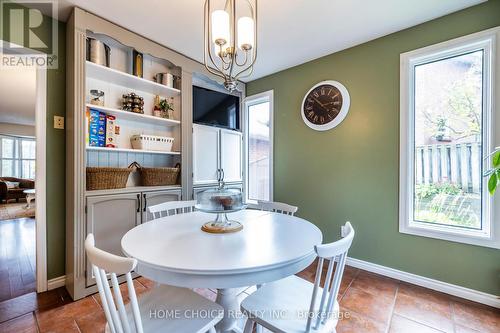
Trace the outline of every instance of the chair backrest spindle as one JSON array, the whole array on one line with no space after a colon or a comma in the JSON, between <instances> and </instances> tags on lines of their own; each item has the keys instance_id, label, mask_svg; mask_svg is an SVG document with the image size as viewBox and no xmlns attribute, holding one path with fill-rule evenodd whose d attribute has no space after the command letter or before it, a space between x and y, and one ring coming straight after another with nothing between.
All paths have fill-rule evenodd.
<instances>
[{"instance_id":1,"label":"chair backrest spindle","mask_svg":"<svg viewBox=\"0 0 500 333\"><path fill-rule=\"evenodd\" d=\"M352 243L355 232L350 223L351 222L347 222L342 228L342 239L332 243L319 245L314 248L318 257L318 264L310 307L310 314L308 317L306 328L306 333L310 333L312 326L312 319L315 318L314 330L318 330L321 325L325 325L334 313L334 307L338 294L345 266L348 251ZM329 263L319 306L316 309L316 300L321 283L323 266L326 259Z\"/></svg>"},{"instance_id":2,"label":"chair backrest spindle","mask_svg":"<svg viewBox=\"0 0 500 333\"><path fill-rule=\"evenodd\" d=\"M323 268L324 259L319 257L317 266L316 275L313 291L312 298L309 311L309 314L315 313L314 312L315 306L317 293L320 285L322 272ZM311 327L312 320L312 316L310 315L308 317L306 328L306 332L309 332Z\"/></svg>"}]
</instances>

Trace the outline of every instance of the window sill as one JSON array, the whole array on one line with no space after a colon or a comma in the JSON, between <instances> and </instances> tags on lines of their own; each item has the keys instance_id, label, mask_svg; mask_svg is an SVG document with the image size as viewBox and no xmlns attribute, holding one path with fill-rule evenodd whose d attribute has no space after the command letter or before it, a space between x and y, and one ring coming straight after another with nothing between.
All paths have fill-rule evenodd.
<instances>
[{"instance_id":1,"label":"window sill","mask_svg":"<svg viewBox=\"0 0 500 333\"><path fill-rule=\"evenodd\" d=\"M412 221L409 223L403 223L400 225L399 232L401 233L437 239L473 245L498 249L500 249L500 239L496 238L483 230L466 230L448 226L427 224L427 223Z\"/></svg>"}]
</instances>

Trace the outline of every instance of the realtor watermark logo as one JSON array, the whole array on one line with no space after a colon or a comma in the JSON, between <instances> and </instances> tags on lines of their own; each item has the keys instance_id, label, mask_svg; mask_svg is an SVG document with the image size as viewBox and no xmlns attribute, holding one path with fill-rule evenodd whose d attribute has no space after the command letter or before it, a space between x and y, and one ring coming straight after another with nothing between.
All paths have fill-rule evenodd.
<instances>
[{"instance_id":1,"label":"realtor watermark logo","mask_svg":"<svg viewBox=\"0 0 500 333\"><path fill-rule=\"evenodd\" d=\"M30 67L54 69L58 68L58 31L57 8L57 0L0 0L0 68L5 69L11 68L14 69L21 67Z\"/></svg>"}]
</instances>

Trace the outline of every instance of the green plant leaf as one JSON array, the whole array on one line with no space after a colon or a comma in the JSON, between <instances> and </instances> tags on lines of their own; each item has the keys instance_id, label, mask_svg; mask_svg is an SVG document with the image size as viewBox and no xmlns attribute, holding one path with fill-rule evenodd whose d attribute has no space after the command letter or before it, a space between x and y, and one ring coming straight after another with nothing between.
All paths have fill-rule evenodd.
<instances>
[{"instance_id":1,"label":"green plant leaf","mask_svg":"<svg viewBox=\"0 0 500 333\"><path fill-rule=\"evenodd\" d=\"M488 181L488 189L491 195L493 195L494 194L497 187L498 181L497 173L493 173L490 177Z\"/></svg>"},{"instance_id":2,"label":"green plant leaf","mask_svg":"<svg viewBox=\"0 0 500 333\"><path fill-rule=\"evenodd\" d=\"M500 151L498 151L493 155L492 160L492 164L495 168L496 167L500 166Z\"/></svg>"}]
</instances>

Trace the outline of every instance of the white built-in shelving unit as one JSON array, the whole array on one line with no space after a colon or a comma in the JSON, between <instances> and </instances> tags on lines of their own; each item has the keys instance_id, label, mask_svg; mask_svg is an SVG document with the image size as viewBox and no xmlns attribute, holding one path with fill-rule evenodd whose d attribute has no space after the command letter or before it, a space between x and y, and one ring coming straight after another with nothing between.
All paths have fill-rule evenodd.
<instances>
[{"instance_id":1,"label":"white built-in shelving unit","mask_svg":"<svg viewBox=\"0 0 500 333\"><path fill-rule=\"evenodd\" d=\"M95 147L86 145L86 166L99 167L126 167L135 161L145 167L172 167L180 162L182 147L181 137L182 111L181 90L158 83L153 80L154 74L168 72L179 76L182 71L167 59L157 58L143 52L143 77L136 76L131 74L133 49L106 35L88 32L88 36L100 40L110 48L110 67L97 64L90 61L85 61L86 82L85 95L86 109L93 109L115 117L115 124L120 127L119 134L116 141L116 147ZM171 152L132 149L130 140L131 136L140 134L160 136L175 138ZM143 113L138 113L122 110L122 96L132 92L144 98L144 108ZM155 95L174 103L173 119L167 119L154 116L153 111ZM93 88L104 92L104 105L100 106L89 103L91 99L90 92ZM137 182L139 177L131 177L127 186L136 190L141 188L141 184ZM108 193L116 193L116 190L109 190ZM86 191L92 194L93 191Z\"/></svg>"}]
</instances>

